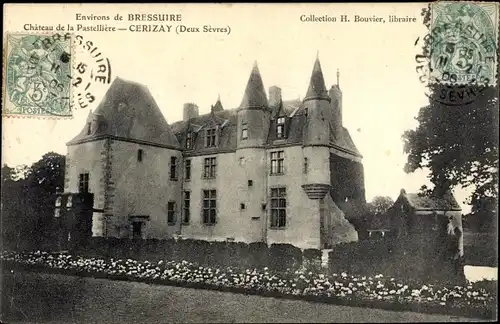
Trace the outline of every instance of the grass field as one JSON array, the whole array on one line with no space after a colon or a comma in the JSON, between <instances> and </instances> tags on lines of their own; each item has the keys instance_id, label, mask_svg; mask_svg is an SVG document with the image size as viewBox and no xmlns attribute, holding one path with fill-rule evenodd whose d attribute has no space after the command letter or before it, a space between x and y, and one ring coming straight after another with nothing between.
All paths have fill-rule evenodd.
<instances>
[{"instance_id":1,"label":"grass field","mask_svg":"<svg viewBox=\"0 0 500 324\"><path fill-rule=\"evenodd\" d=\"M435 315L364 308L358 308L279 299L174 287L150 285L139 283L26 272L3 274L2 299L2 322L9 323L169 323L222 322L226 323L257 322L277 323L290 322L386 322L427 322L472 321L472 319L456 318L444 315Z\"/></svg>"}]
</instances>

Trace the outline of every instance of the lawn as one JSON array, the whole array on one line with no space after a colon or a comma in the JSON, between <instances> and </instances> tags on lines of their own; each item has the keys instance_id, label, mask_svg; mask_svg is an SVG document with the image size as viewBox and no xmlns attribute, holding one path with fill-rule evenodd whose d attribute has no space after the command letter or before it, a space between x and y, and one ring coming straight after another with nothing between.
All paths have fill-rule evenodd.
<instances>
[{"instance_id":1,"label":"lawn","mask_svg":"<svg viewBox=\"0 0 500 324\"><path fill-rule=\"evenodd\" d=\"M496 282L469 283L463 286L449 286L399 280L379 274L371 276L358 276L341 273L328 275L309 271L305 269L282 271L273 271L267 268L240 270L229 267L206 267L185 261L165 261L151 262L147 261L88 258L59 253L34 252L21 254L17 253L5 253L1 255L4 269L17 270L21 269L93 277L140 282L259 295L351 306L359 306L395 310L437 313L471 317L492 318L496 317Z\"/></svg>"},{"instance_id":2,"label":"lawn","mask_svg":"<svg viewBox=\"0 0 500 324\"><path fill-rule=\"evenodd\" d=\"M381 323L472 321L478 320L440 315L390 311L377 309L348 307L308 302L220 292L208 290L199 290L133 282L129 282L30 272L4 273L2 320L7 323L21 322L26 323L145 323L285 323L335 322L340 323L365 322L377 322Z\"/></svg>"}]
</instances>

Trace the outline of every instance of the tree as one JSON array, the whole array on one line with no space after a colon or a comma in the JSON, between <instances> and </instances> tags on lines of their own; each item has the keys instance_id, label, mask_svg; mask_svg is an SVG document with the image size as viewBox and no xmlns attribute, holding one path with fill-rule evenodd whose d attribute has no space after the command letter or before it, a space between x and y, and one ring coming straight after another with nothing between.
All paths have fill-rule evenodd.
<instances>
[{"instance_id":1,"label":"tree","mask_svg":"<svg viewBox=\"0 0 500 324\"><path fill-rule=\"evenodd\" d=\"M35 214L38 233L34 235L39 244L43 242L52 242L55 234L55 222L54 218L55 198L56 192L64 186L65 156L52 152L44 154L41 159L32 165L28 174L27 179L29 188L28 193L29 204Z\"/></svg>"},{"instance_id":2,"label":"tree","mask_svg":"<svg viewBox=\"0 0 500 324\"><path fill-rule=\"evenodd\" d=\"M369 211L372 215L383 214L394 204L394 202L392 198L387 196L377 196L372 199L372 200L368 205L368 209Z\"/></svg>"},{"instance_id":3,"label":"tree","mask_svg":"<svg viewBox=\"0 0 500 324\"><path fill-rule=\"evenodd\" d=\"M438 99L443 92L459 90L460 86L451 87L443 84L431 84L429 88L430 96L429 105L421 108L416 118L418 125L416 129L406 131L403 135L404 151L408 156L405 170L408 174L422 168L428 168L430 172L430 179L434 186L432 193L439 195L457 186L474 188L473 192L467 200L475 210L491 209L492 201L496 206L498 198L498 125L499 103L498 98L500 78L494 86L472 83L465 86L476 94L473 101L457 106L444 103ZM430 50L428 41L423 48L424 55L428 54ZM428 26L430 12L426 10L424 20Z\"/></svg>"},{"instance_id":4,"label":"tree","mask_svg":"<svg viewBox=\"0 0 500 324\"><path fill-rule=\"evenodd\" d=\"M30 248L38 246L44 242L49 242L53 239L54 231L54 215L55 195L57 188L62 188L64 184L64 178L65 156L51 152L46 154L38 161L34 163L31 167L21 166L14 168L4 165L2 169L2 237L4 244L13 248Z\"/></svg>"}]
</instances>

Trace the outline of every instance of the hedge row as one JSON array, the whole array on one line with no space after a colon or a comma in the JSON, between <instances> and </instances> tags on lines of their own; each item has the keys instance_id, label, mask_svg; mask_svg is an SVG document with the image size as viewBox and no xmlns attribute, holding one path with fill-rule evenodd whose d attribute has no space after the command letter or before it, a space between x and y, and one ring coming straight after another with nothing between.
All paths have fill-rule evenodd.
<instances>
[{"instance_id":1,"label":"hedge row","mask_svg":"<svg viewBox=\"0 0 500 324\"><path fill-rule=\"evenodd\" d=\"M329 271L338 273L344 271L353 274L371 276L378 274L386 276L429 282L435 281L456 283L465 281L463 269L463 260L453 260L451 256L446 256L446 247L436 247L436 242L432 240L403 238L404 239L387 238L378 240L362 241L337 245L329 255Z\"/></svg>"},{"instance_id":2,"label":"hedge row","mask_svg":"<svg viewBox=\"0 0 500 324\"><path fill-rule=\"evenodd\" d=\"M173 239L162 240L156 239L149 239L141 240L93 237L87 245L74 248L72 252L88 257L123 259L147 260L152 262L161 260L186 261L208 266L222 266L240 268L259 268L268 267L276 270L295 269L304 264L317 264L321 262L321 251L313 249L302 250L290 244L273 244L269 246L261 242L247 244L240 242L211 242L202 240L182 239L177 240Z\"/></svg>"}]
</instances>

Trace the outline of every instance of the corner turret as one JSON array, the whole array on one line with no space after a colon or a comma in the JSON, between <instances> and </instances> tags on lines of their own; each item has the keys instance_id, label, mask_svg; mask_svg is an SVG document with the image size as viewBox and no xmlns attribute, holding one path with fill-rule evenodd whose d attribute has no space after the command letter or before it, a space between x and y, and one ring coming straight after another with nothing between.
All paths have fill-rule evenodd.
<instances>
[{"instance_id":1,"label":"corner turret","mask_svg":"<svg viewBox=\"0 0 500 324\"><path fill-rule=\"evenodd\" d=\"M316 59L311 77L310 82L306 95L304 99L304 103L311 100L324 100L330 102L330 98L327 92L323 75L319 58Z\"/></svg>"},{"instance_id":2,"label":"corner turret","mask_svg":"<svg viewBox=\"0 0 500 324\"><path fill-rule=\"evenodd\" d=\"M255 62L245 90L244 96L240 105L240 110L245 109L256 109L269 110L269 105L265 90L264 89L263 82L258 67L257 62Z\"/></svg>"},{"instance_id":3,"label":"corner turret","mask_svg":"<svg viewBox=\"0 0 500 324\"><path fill-rule=\"evenodd\" d=\"M307 124L304 135L303 156L309 163L309 172L305 175L302 187L310 199L320 199L324 198L330 188L330 169L329 164L330 150L329 146L331 113L330 106L331 100L327 92L319 58L316 58L306 96L303 101L304 105L307 110Z\"/></svg>"},{"instance_id":4,"label":"corner turret","mask_svg":"<svg viewBox=\"0 0 500 324\"><path fill-rule=\"evenodd\" d=\"M256 62L255 62L248 81L242 101L238 110L238 137L237 142L238 148L264 146L268 136L270 121L271 111L260 73Z\"/></svg>"},{"instance_id":5,"label":"corner turret","mask_svg":"<svg viewBox=\"0 0 500 324\"><path fill-rule=\"evenodd\" d=\"M331 100L326 89L324 78L319 58L316 58L306 96L303 101L304 105L307 110L308 116L307 128L305 136L305 146L310 145L323 145L328 146L329 142L329 137L330 131L329 127L330 122L329 121L331 113L330 108L330 104Z\"/></svg>"}]
</instances>

